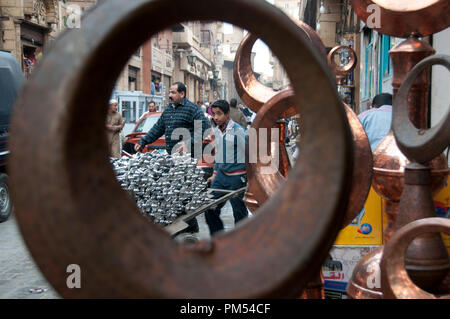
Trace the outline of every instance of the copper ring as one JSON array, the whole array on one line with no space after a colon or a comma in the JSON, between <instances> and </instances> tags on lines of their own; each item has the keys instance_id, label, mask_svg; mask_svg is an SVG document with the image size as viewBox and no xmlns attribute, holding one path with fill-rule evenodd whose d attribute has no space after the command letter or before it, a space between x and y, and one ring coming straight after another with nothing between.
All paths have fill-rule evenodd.
<instances>
[{"instance_id":1,"label":"copper ring","mask_svg":"<svg viewBox=\"0 0 450 319\"><path fill-rule=\"evenodd\" d=\"M411 281L405 268L405 257L407 248L413 239L424 233L437 232L442 232L450 234L450 220L445 218L434 218L430 218L420 219L410 223L401 228L393 234L391 239L385 244L381 264L381 286L384 298L413 299L436 299L436 296L420 289ZM439 298L446 299L450 299L450 294Z\"/></svg>"},{"instance_id":2,"label":"copper ring","mask_svg":"<svg viewBox=\"0 0 450 319\"><path fill-rule=\"evenodd\" d=\"M352 5L357 15L367 24L373 23L369 27L382 34L405 38L413 34L424 37L438 32L445 29L450 26L450 21L448 18L450 14L450 2L447 0L427 0L424 4L424 0L395 1L389 0L353 0ZM380 21L375 21L379 12Z\"/></svg>"},{"instance_id":3,"label":"copper ring","mask_svg":"<svg viewBox=\"0 0 450 319\"><path fill-rule=\"evenodd\" d=\"M351 73L355 68L357 64L357 57L355 51L351 48L347 46L341 45L342 46L337 46L332 49L329 53L327 57L327 61L330 68L334 74L339 75L345 75ZM334 58L335 54L340 50L344 48L348 50L349 50L351 57L350 62L343 66L339 66L335 64Z\"/></svg>"},{"instance_id":4,"label":"copper ring","mask_svg":"<svg viewBox=\"0 0 450 319\"><path fill-rule=\"evenodd\" d=\"M367 198L371 186L373 170L373 160L369 142L363 126L356 115L349 106L343 103L351 129L353 134L354 148L353 156L354 162L352 177L352 184L349 202L342 225L342 228L346 227L360 212ZM255 163L247 162L247 171L249 183L249 191L252 195L252 199L256 200L258 205L262 206L276 191L287 178L278 171L271 174L261 174L262 168L268 166L259 161ZM266 103L257 114L252 126L258 133L261 128L270 129L276 122L280 118L290 117L296 114L296 110L293 106L294 91L288 89L280 92ZM304 124L302 119L301 128Z\"/></svg>"},{"instance_id":5,"label":"copper ring","mask_svg":"<svg viewBox=\"0 0 450 319\"><path fill-rule=\"evenodd\" d=\"M310 278L316 275L335 239L348 202L350 183L347 177L352 172L352 142L351 132L334 86L334 79L315 51L311 50L295 24L265 1L216 0L212 9L210 0L185 1L109 0L99 4L84 16L82 28L66 31L56 40L23 90L15 106L11 127L11 150L10 167L12 197L21 231L33 257L45 276L61 296L83 298L122 297L175 298L253 298L298 296ZM118 76L131 55L152 35L179 22L192 20L211 21L226 21L260 35L286 67L295 92L295 105L299 105L299 96L307 97L302 115L306 122L304 136L307 141L289 179L262 209L261 213L231 232L215 237L209 245L201 243L190 249L173 241L162 229L148 223L114 178L112 167L108 163L108 149L104 128L108 99ZM67 267L72 264L78 265L81 272L81 289L69 289ZM304 72L310 72L309 81L304 82ZM245 20L235 12L247 12Z\"/></svg>"},{"instance_id":6,"label":"copper ring","mask_svg":"<svg viewBox=\"0 0 450 319\"><path fill-rule=\"evenodd\" d=\"M420 163L424 163L440 155L443 151L450 143L450 112L448 108L446 115L433 127L427 130L417 129L411 121L408 115L408 97L411 87L413 86L417 76L425 69L433 65L438 64L445 66L450 71L450 56L442 55L435 55L424 59L420 62L411 70L402 84L394 100L393 117L393 121L392 126L398 147L406 156L411 161L415 161Z\"/></svg>"},{"instance_id":7,"label":"copper ring","mask_svg":"<svg viewBox=\"0 0 450 319\"><path fill-rule=\"evenodd\" d=\"M258 155L255 162L251 160L247 161L248 192L252 194L252 198L257 201L257 206L261 207L269 198L275 194L280 186L286 179L279 169L272 173L267 173L263 172L271 163L262 163L259 148L259 133L261 129L266 129L270 130L280 118L286 118L291 117L297 114L297 110L294 104L294 91L291 89L286 89L278 93L266 103L263 106L258 112L252 124L252 130L249 130L249 136L256 132L256 136L248 139L257 141L255 145L247 145L247 158L251 158L252 154L257 153ZM267 151L269 156L275 156L271 152L270 143L270 139L268 139ZM278 153L278 165L283 164L279 162L281 156Z\"/></svg>"},{"instance_id":8,"label":"copper ring","mask_svg":"<svg viewBox=\"0 0 450 319\"><path fill-rule=\"evenodd\" d=\"M243 39L236 53L233 74L237 93L245 104L254 112L258 112L261 107L271 98L277 94L277 92L258 81L255 76L251 64L251 51L255 42L258 40L258 36L248 33Z\"/></svg>"},{"instance_id":9,"label":"copper ring","mask_svg":"<svg viewBox=\"0 0 450 319\"><path fill-rule=\"evenodd\" d=\"M301 31L302 31L306 34L309 39L313 44L313 47L318 50L323 59L326 60L327 56L327 51L325 46L322 40L316 31L310 26L306 23L302 21L296 19L292 19L297 25Z\"/></svg>"},{"instance_id":10,"label":"copper ring","mask_svg":"<svg viewBox=\"0 0 450 319\"><path fill-rule=\"evenodd\" d=\"M257 80L253 72L251 64L251 51L255 42L259 39L257 36L253 35L249 32L243 39L236 53L233 74L237 92L245 104L254 112L258 112L260 108L274 96L278 93L272 89L266 86ZM295 22L298 27L299 32L313 43L313 50L316 49L326 62L326 48L316 31L304 22L292 19L291 21Z\"/></svg>"}]
</instances>

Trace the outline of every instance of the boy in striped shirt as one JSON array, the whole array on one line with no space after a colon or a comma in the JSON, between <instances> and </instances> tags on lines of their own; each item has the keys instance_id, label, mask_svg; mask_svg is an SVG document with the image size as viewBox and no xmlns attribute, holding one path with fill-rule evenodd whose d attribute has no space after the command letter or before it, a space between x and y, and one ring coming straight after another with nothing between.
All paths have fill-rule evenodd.
<instances>
[{"instance_id":1,"label":"boy in striped shirt","mask_svg":"<svg viewBox=\"0 0 450 319\"><path fill-rule=\"evenodd\" d=\"M247 182L245 158L245 149L248 137L245 129L241 126L233 121L230 116L230 107L227 101L223 100L218 100L212 104L213 119L217 125L214 130L214 135L216 146L214 173L210 180L212 181L211 188L215 189L236 190L246 186ZM210 230L211 235L219 231L224 229L223 223L220 217L221 208L226 204L222 203L212 210L208 210L205 214L205 218ZM241 220L248 216L248 210L243 200L244 192L238 196L231 198L230 202L233 209L233 213L235 224ZM221 197L221 194L214 194L215 198Z\"/></svg>"}]
</instances>

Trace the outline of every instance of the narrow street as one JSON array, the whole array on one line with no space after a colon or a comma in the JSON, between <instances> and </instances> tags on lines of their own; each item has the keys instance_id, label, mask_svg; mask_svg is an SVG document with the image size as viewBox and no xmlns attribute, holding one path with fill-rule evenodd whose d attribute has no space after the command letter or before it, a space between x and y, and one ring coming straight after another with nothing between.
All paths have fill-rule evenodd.
<instances>
[{"instance_id":1,"label":"narrow street","mask_svg":"<svg viewBox=\"0 0 450 319\"><path fill-rule=\"evenodd\" d=\"M9 220L0 224L0 283L0 299L49 299L60 298L43 276L31 256L23 240L13 213Z\"/></svg>"},{"instance_id":2,"label":"narrow street","mask_svg":"<svg viewBox=\"0 0 450 319\"><path fill-rule=\"evenodd\" d=\"M58 294L47 281L38 268L30 254L24 242L15 218L13 214L9 220L0 224L0 262L0 299L60 299ZM234 228L234 221L231 206L228 201L223 208L221 216L226 232ZM208 227L205 222L204 215L202 214L198 216L199 228L199 232L192 235L200 240L206 240L210 238ZM174 240L181 241L186 238L187 234L181 234Z\"/></svg>"}]
</instances>

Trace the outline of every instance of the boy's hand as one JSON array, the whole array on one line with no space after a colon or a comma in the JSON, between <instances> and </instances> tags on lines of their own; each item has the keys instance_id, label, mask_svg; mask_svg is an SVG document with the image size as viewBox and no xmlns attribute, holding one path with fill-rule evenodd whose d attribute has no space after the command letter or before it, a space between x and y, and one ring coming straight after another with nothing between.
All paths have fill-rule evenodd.
<instances>
[{"instance_id":1,"label":"boy's hand","mask_svg":"<svg viewBox=\"0 0 450 319\"><path fill-rule=\"evenodd\" d=\"M210 187L214 179L215 175L213 175L207 179L208 187Z\"/></svg>"},{"instance_id":2,"label":"boy's hand","mask_svg":"<svg viewBox=\"0 0 450 319\"><path fill-rule=\"evenodd\" d=\"M140 152L141 150L141 145L138 143L137 143L134 145L134 149L136 152Z\"/></svg>"}]
</instances>

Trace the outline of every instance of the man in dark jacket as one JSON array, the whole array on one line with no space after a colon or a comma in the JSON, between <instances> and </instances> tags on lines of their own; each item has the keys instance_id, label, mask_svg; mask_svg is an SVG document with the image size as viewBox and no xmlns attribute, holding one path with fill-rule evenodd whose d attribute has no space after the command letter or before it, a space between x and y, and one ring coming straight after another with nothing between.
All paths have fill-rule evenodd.
<instances>
[{"instance_id":1,"label":"man in dark jacket","mask_svg":"<svg viewBox=\"0 0 450 319\"><path fill-rule=\"evenodd\" d=\"M199 151L201 152L201 146L204 134L206 130L210 129L210 125L204 115L203 110L194 103L186 99L186 86L180 82L176 82L170 87L169 96L170 103L168 104L158 121L152 128L134 147L137 152L148 144L151 144L164 134L165 136L166 150L171 155L173 151L177 151L177 147L182 140L182 137L175 133L176 137L174 140L172 134L175 129L184 128L189 131L190 137L190 144L185 145L194 157L195 144L200 145ZM196 126L194 121L198 121Z\"/></svg>"},{"instance_id":2,"label":"man in dark jacket","mask_svg":"<svg viewBox=\"0 0 450 319\"><path fill-rule=\"evenodd\" d=\"M169 96L170 103L167 106L159 119L152 128L134 147L135 151L141 151L147 144L151 144L164 134L165 134L166 151L170 154L178 150L178 146L187 147L192 156L202 156L202 143L204 134L206 130L210 129L210 124L206 119L203 112L199 106L192 102L186 99L186 86L180 82L176 82L170 87ZM187 141L187 145L182 141L182 137L175 133L176 139L171 138L174 129L184 128L189 131L191 141ZM189 221L189 228L186 229L187 232L199 232L198 221L194 218ZM200 154L196 154L195 150L199 150ZM197 149L194 145L198 145Z\"/></svg>"}]
</instances>

